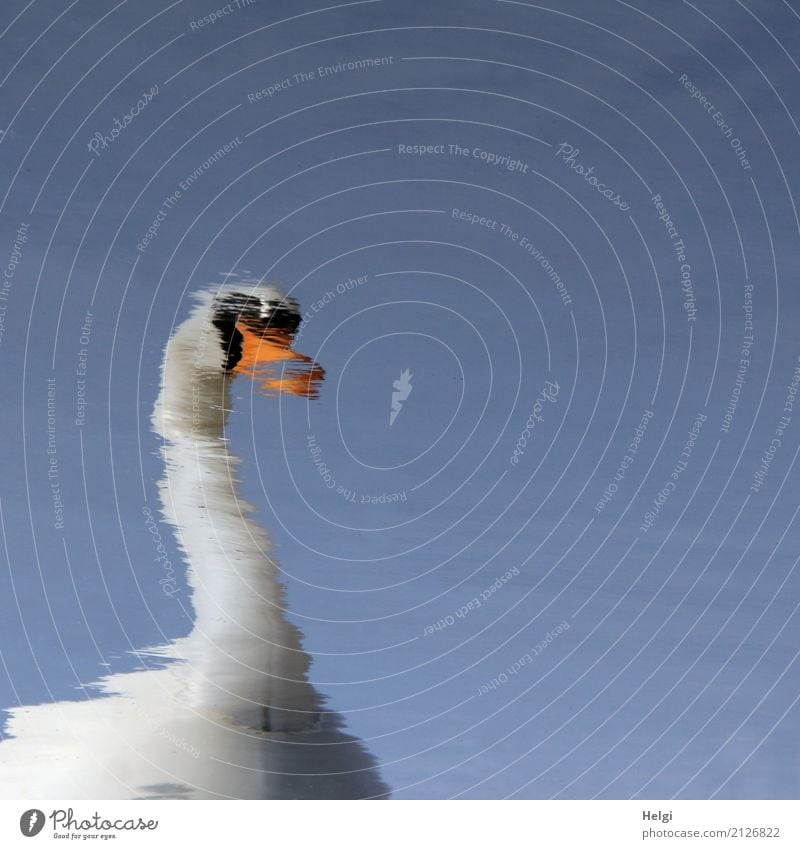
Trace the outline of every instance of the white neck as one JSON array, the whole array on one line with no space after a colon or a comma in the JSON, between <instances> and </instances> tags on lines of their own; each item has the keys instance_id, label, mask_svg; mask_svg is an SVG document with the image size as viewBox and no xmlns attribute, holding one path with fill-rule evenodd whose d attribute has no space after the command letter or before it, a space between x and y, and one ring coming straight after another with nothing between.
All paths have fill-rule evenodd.
<instances>
[{"instance_id":1,"label":"white neck","mask_svg":"<svg viewBox=\"0 0 800 849\"><path fill-rule=\"evenodd\" d=\"M180 545L186 556L187 576L196 615L195 627L182 646L192 669L192 700L199 707L218 710L242 724L274 731L304 728L315 722L321 699L307 680L309 657L302 649L300 632L285 617L284 594L268 533L247 516L254 510L239 494L237 469L242 461L229 452L224 432L231 405L231 375L224 373L221 340L206 311L198 310L177 331L166 349L162 372L162 389L153 414L154 429L165 439L162 449L167 471L159 486L165 520L175 527Z\"/></svg>"}]
</instances>

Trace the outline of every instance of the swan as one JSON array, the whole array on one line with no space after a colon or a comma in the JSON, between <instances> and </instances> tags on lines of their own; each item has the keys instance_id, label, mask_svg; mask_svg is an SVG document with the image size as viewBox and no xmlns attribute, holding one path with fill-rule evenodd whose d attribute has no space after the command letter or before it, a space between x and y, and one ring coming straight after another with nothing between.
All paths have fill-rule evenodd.
<instances>
[{"instance_id":1,"label":"swan","mask_svg":"<svg viewBox=\"0 0 800 849\"><path fill-rule=\"evenodd\" d=\"M188 636L140 653L160 660L162 667L106 676L87 689L90 699L11 708L6 737L0 744L0 797L33 799L220 798L377 798L389 795L374 760L361 741L344 733L342 716L324 709L324 698L308 680L309 656L303 649L301 632L286 617L283 585L269 534L250 517L254 509L240 497L237 470L242 461L231 452L224 430L231 411L231 384L241 374L254 379L265 394L317 398L324 371L315 361L290 347L301 320L299 306L274 285L244 278L197 292L192 310L167 343L161 367L160 391L152 415L152 427L161 438L164 475L158 486L163 519L172 526L184 558L194 614L193 628Z\"/></svg>"}]
</instances>

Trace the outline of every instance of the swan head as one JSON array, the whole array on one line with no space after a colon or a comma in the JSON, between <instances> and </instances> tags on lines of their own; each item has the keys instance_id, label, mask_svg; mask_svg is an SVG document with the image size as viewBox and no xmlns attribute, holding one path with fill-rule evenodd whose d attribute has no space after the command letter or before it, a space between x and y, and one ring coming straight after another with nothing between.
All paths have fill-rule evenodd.
<instances>
[{"instance_id":1,"label":"swan head","mask_svg":"<svg viewBox=\"0 0 800 849\"><path fill-rule=\"evenodd\" d=\"M302 321L298 303L274 285L252 280L242 280L199 293L199 308L218 335L221 354L221 366L226 375L233 377L242 373L252 378L263 394L272 395L283 393L308 398L318 398L320 384L324 377L324 369L311 358L296 351L292 347L295 335Z\"/></svg>"}]
</instances>

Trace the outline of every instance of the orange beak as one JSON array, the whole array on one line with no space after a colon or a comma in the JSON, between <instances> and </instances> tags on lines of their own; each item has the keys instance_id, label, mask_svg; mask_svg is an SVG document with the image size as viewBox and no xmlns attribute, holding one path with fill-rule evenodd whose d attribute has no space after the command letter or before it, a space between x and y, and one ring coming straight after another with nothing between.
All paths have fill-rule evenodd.
<instances>
[{"instance_id":1,"label":"orange beak","mask_svg":"<svg viewBox=\"0 0 800 849\"><path fill-rule=\"evenodd\" d=\"M259 383L264 394L272 396L282 393L313 399L318 397L320 384L324 378L324 369L312 359L291 349L292 338L290 334L276 330L268 331L266 335L252 331L246 323L240 322L236 326L243 338L241 358L234 369L236 373L246 374Z\"/></svg>"}]
</instances>

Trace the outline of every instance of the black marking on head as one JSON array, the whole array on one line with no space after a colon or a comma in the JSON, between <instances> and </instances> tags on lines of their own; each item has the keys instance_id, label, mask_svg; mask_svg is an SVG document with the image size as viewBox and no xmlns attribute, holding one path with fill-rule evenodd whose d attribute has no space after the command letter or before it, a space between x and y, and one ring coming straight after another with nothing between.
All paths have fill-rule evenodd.
<instances>
[{"instance_id":1,"label":"black marking on head","mask_svg":"<svg viewBox=\"0 0 800 849\"><path fill-rule=\"evenodd\" d=\"M271 329L286 332L292 335L296 332L301 322L301 318L297 304L292 299L286 299L282 301L271 301L266 304L270 312L266 317L261 319L265 329Z\"/></svg>"},{"instance_id":2,"label":"black marking on head","mask_svg":"<svg viewBox=\"0 0 800 849\"><path fill-rule=\"evenodd\" d=\"M231 372L241 359L243 350L243 336L236 327L239 322L245 323L249 328L266 336L272 331L294 335L301 322L298 304L291 298L266 301L259 297L245 293L234 292L224 295L215 302L213 325L220 331L223 350L226 358L224 369Z\"/></svg>"},{"instance_id":3,"label":"black marking on head","mask_svg":"<svg viewBox=\"0 0 800 849\"><path fill-rule=\"evenodd\" d=\"M243 348L243 337L237 328L235 321L228 318L220 317L212 319L212 324L220 331L222 348L225 356L224 370L231 373L235 368L242 356Z\"/></svg>"}]
</instances>

